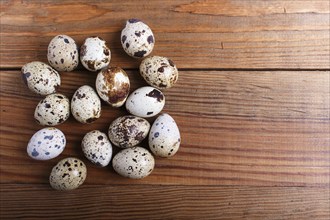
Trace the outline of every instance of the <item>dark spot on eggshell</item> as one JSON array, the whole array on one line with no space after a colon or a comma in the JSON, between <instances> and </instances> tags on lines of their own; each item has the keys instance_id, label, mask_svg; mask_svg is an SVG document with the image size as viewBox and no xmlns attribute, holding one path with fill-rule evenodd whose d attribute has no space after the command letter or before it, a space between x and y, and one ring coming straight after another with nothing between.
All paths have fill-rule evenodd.
<instances>
[{"instance_id":1,"label":"dark spot on eggshell","mask_svg":"<svg viewBox=\"0 0 330 220\"><path fill-rule=\"evenodd\" d=\"M67 161L65 161L65 164L64 162L63 167L67 167L65 166L69 167L72 165Z\"/></svg>"},{"instance_id":2,"label":"dark spot on eggshell","mask_svg":"<svg viewBox=\"0 0 330 220\"><path fill-rule=\"evenodd\" d=\"M126 43L126 48L128 48L130 46L129 43Z\"/></svg>"},{"instance_id":3,"label":"dark spot on eggshell","mask_svg":"<svg viewBox=\"0 0 330 220\"><path fill-rule=\"evenodd\" d=\"M137 57L143 57L144 55L144 53L145 55L147 51L143 50L142 51L138 51L134 53L134 56Z\"/></svg>"},{"instance_id":4,"label":"dark spot on eggshell","mask_svg":"<svg viewBox=\"0 0 330 220\"><path fill-rule=\"evenodd\" d=\"M22 73L22 78L24 83L27 85L27 80L31 75L31 73L29 72L25 72L27 73Z\"/></svg>"},{"instance_id":5,"label":"dark spot on eggshell","mask_svg":"<svg viewBox=\"0 0 330 220\"><path fill-rule=\"evenodd\" d=\"M173 67L175 66L174 62L172 60L168 59L169 64Z\"/></svg>"},{"instance_id":6,"label":"dark spot on eggshell","mask_svg":"<svg viewBox=\"0 0 330 220\"><path fill-rule=\"evenodd\" d=\"M108 63L109 59L108 58L104 58L101 62L106 63Z\"/></svg>"},{"instance_id":7,"label":"dark spot on eggshell","mask_svg":"<svg viewBox=\"0 0 330 220\"><path fill-rule=\"evenodd\" d=\"M102 164L98 161L94 162L94 164L98 166L102 166Z\"/></svg>"},{"instance_id":8,"label":"dark spot on eggshell","mask_svg":"<svg viewBox=\"0 0 330 220\"><path fill-rule=\"evenodd\" d=\"M37 157L39 154L34 147L32 154L33 157Z\"/></svg>"},{"instance_id":9,"label":"dark spot on eggshell","mask_svg":"<svg viewBox=\"0 0 330 220\"><path fill-rule=\"evenodd\" d=\"M64 63L64 59L62 57L61 61L62 65Z\"/></svg>"},{"instance_id":10,"label":"dark spot on eggshell","mask_svg":"<svg viewBox=\"0 0 330 220\"><path fill-rule=\"evenodd\" d=\"M99 137L98 135L98 140L103 140L103 136L101 134Z\"/></svg>"},{"instance_id":11,"label":"dark spot on eggshell","mask_svg":"<svg viewBox=\"0 0 330 220\"><path fill-rule=\"evenodd\" d=\"M48 103L46 103L45 106L45 108L50 108L52 106Z\"/></svg>"},{"instance_id":12,"label":"dark spot on eggshell","mask_svg":"<svg viewBox=\"0 0 330 220\"><path fill-rule=\"evenodd\" d=\"M148 35L147 42L150 44L154 42L154 39L152 35L150 35L149 37Z\"/></svg>"},{"instance_id":13,"label":"dark spot on eggshell","mask_svg":"<svg viewBox=\"0 0 330 220\"><path fill-rule=\"evenodd\" d=\"M164 88L168 86L162 82L158 85L158 87L163 88Z\"/></svg>"},{"instance_id":14,"label":"dark spot on eggshell","mask_svg":"<svg viewBox=\"0 0 330 220\"><path fill-rule=\"evenodd\" d=\"M104 77L106 82L105 83L109 86L107 87L112 88L116 87L118 89L114 90L109 90L107 94L109 104L114 104L123 101L128 95L130 87L129 83L120 83L119 85L119 82L115 81L115 77L116 73L121 72L125 75L127 76L125 72L124 72L118 67L110 67L106 69L105 68L102 72L103 76Z\"/></svg>"},{"instance_id":15,"label":"dark spot on eggshell","mask_svg":"<svg viewBox=\"0 0 330 220\"><path fill-rule=\"evenodd\" d=\"M159 136L159 132L155 132L154 135L155 139L156 138Z\"/></svg>"},{"instance_id":16,"label":"dark spot on eggshell","mask_svg":"<svg viewBox=\"0 0 330 220\"><path fill-rule=\"evenodd\" d=\"M163 73L164 71L164 67L162 66L163 67L159 67L157 71Z\"/></svg>"},{"instance_id":17,"label":"dark spot on eggshell","mask_svg":"<svg viewBox=\"0 0 330 220\"><path fill-rule=\"evenodd\" d=\"M82 45L80 49L80 56L83 57L86 55L86 45Z\"/></svg>"},{"instance_id":18,"label":"dark spot on eggshell","mask_svg":"<svg viewBox=\"0 0 330 220\"><path fill-rule=\"evenodd\" d=\"M149 115L153 114L153 112L147 112L147 115Z\"/></svg>"},{"instance_id":19,"label":"dark spot on eggshell","mask_svg":"<svg viewBox=\"0 0 330 220\"><path fill-rule=\"evenodd\" d=\"M49 136L44 136L44 140L49 139L47 140L52 140L54 136L52 135L47 135Z\"/></svg>"},{"instance_id":20,"label":"dark spot on eggshell","mask_svg":"<svg viewBox=\"0 0 330 220\"><path fill-rule=\"evenodd\" d=\"M135 140L139 141L139 142L143 140L144 138L144 133L145 132L141 131L135 136Z\"/></svg>"},{"instance_id":21,"label":"dark spot on eggshell","mask_svg":"<svg viewBox=\"0 0 330 220\"><path fill-rule=\"evenodd\" d=\"M59 84L55 85L54 84L54 88L55 92L58 91L58 90L60 86Z\"/></svg>"},{"instance_id":22,"label":"dark spot on eggshell","mask_svg":"<svg viewBox=\"0 0 330 220\"><path fill-rule=\"evenodd\" d=\"M136 116L128 115L130 116L125 116L125 122L126 120L127 119L134 119L135 117ZM138 120L142 120L144 119L140 119Z\"/></svg>"},{"instance_id":23,"label":"dark spot on eggshell","mask_svg":"<svg viewBox=\"0 0 330 220\"><path fill-rule=\"evenodd\" d=\"M93 117L86 120L87 123L91 123L98 119L99 118Z\"/></svg>"},{"instance_id":24,"label":"dark spot on eggshell","mask_svg":"<svg viewBox=\"0 0 330 220\"><path fill-rule=\"evenodd\" d=\"M103 53L107 56L109 56L110 53L108 48L107 47L103 47Z\"/></svg>"},{"instance_id":25,"label":"dark spot on eggshell","mask_svg":"<svg viewBox=\"0 0 330 220\"><path fill-rule=\"evenodd\" d=\"M128 36L124 35L122 37L122 43L124 43L126 41L127 37Z\"/></svg>"},{"instance_id":26,"label":"dark spot on eggshell","mask_svg":"<svg viewBox=\"0 0 330 220\"><path fill-rule=\"evenodd\" d=\"M139 32L135 32L135 35L138 37L142 36L141 35L141 33Z\"/></svg>"},{"instance_id":27,"label":"dark spot on eggshell","mask_svg":"<svg viewBox=\"0 0 330 220\"><path fill-rule=\"evenodd\" d=\"M158 90L157 89L153 89L152 91L147 94L146 95L146 96L151 97L157 99L158 102L161 102L164 98L163 94Z\"/></svg>"},{"instance_id":28,"label":"dark spot on eggshell","mask_svg":"<svg viewBox=\"0 0 330 220\"><path fill-rule=\"evenodd\" d=\"M127 21L130 23L135 23L140 22L140 20L135 18L132 18Z\"/></svg>"},{"instance_id":29,"label":"dark spot on eggshell","mask_svg":"<svg viewBox=\"0 0 330 220\"><path fill-rule=\"evenodd\" d=\"M95 61L89 60L86 62L89 69L91 70L95 70Z\"/></svg>"},{"instance_id":30,"label":"dark spot on eggshell","mask_svg":"<svg viewBox=\"0 0 330 220\"><path fill-rule=\"evenodd\" d=\"M100 39L98 40L104 41L104 39L98 36L93 37L96 38Z\"/></svg>"},{"instance_id":31,"label":"dark spot on eggshell","mask_svg":"<svg viewBox=\"0 0 330 220\"><path fill-rule=\"evenodd\" d=\"M85 93L81 94L77 91L75 95L78 99L81 99L86 97L86 94Z\"/></svg>"},{"instance_id":32,"label":"dark spot on eggshell","mask_svg":"<svg viewBox=\"0 0 330 220\"><path fill-rule=\"evenodd\" d=\"M64 40L65 43L69 43L69 41L66 37Z\"/></svg>"}]
</instances>

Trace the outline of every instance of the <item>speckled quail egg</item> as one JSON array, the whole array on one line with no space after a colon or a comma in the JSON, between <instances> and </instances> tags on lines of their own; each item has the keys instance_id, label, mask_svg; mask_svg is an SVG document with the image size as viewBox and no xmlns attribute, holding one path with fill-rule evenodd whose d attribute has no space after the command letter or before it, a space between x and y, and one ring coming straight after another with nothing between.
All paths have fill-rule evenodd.
<instances>
[{"instance_id":1,"label":"speckled quail egg","mask_svg":"<svg viewBox=\"0 0 330 220\"><path fill-rule=\"evenodd\" d=\"M63 190L72 190L77 188L81 185L82 185L86 178L87 174L87 169L83 161L80 160L76 158L71 157L60 160L55 166L54 166L51 172L49 179L50 184L53 189L65 191Z\"/></svg>"},{"instance_id":2,"label":"speckled quail egg","mask_svg":"<svg viewBox=\"0 0 330 220\"><path fill-rule=\"evenodd\" d=\"M34 114L34 117L37 122L41 125L48 126L54 126L62 123L68 119L70 115L70 102L68 98L62 94L56 93L47 96L37 104Z\"/></svg>"},{"instance_id":3,"label":"speckled quail egg","mask_svg":"<svg viewBox=\"0 0 330 220\"><path fill-rule=\"evenodd\" d=\"M87 123L91 123L98 119L101 115L101 102L97 94L92 87L88 86L89 85L84 85L77 89L72 98L71 103L71 112L75 119L80 122L85 124Z\"/></svg>"},{"instance_id":4,"label":"speckled quail egg","mask_svg":"<svg viewBox=\"0 0 330 220\"><path fill-rule=\"evenodd\" d=\"M176 66L173 61L165 57L157 56L146 57L141 63L139 68L141 76L144 78L147 83L159 89L164 89L172 87L176 82L178 79L178 71Z\"/></svg>"},{"instance_id":5,"label":"speckled quail egg","mask_svg":"<svg viewBox=\"0 0 330 220\"><path fill-rule=\"evenodd\" d=\"M127 116L120 117L114 120L109 127L108 133L109 137L109 138L113 144L119 147L124 148L132 147L141 143L143 139L145 139L148 134L150 127L150 126L149 122L145 119L135 116L131 115L127 115Z\"/></svg>"},{"instance_id":6,"label":"speckled quail egg","mask_svg":"<svg viewBox=\"0 0 330 220\"><path fill-rule=\"evenodd\" d=\"M36 61L25 64L22 68L21 71L22 74L22 78L24 82L28 87L31 91L43 96L46 95L50 94L55 93L61 84L61 79L59 73L50 66L42 62Z\"/></svg>"},{"instance_id":7,"label":"speckled quail egg","mask_svg":"<svg viewBox=\"0 0 330 220\"><path fill-rule=\"evenodd\" d=\"M126 108L129 113L139 117L151 117L156 115L160 112L161 112L165 104L165 97L161 91L153 87L147 86L139 88L138 89L131 93L127 99L126 104Z\"/></svg>"},{"instance_id":8,"label":"speckled quail egg","mask_svg":"<svg viewBox=\"0 0 330 220\"><path fill-rule=\"evenodd\" d=\"M113 107L121 107L125 102L129 93L130 86L130 82L128 77L125 71L122 69L118 67L109 67L101 70L98 74L96 80L96 88L97 92L102 100L103 100L109 104Z\"/></svg>"},{"instance_id":9,"label":"speckled quail egg","mask_svg":"<svg viewBox=\"0 0 330 220\"><path fill-rule=\"evenodd\" d=\"M155 165L155 161L154 158L150 152L144 148L140 147L136 146L138 147L127 148L122 150L114 156L112 163L114 169L119 175L130 178L135 179L140 179L145 177L149 175L153 170Z\"/></svg>"},{"instance_id":10,"label":"speckled quail egg","mask_svg":"<svg viewBox=\"0 0 330 220\"><path fill-rule=\"evenodd\" d=\"M95 130L87 133L84 137L81 144L82 150L86 158L93 163L99 166L103 167L107 166L110 162L112 155L112 146L109 140L108 139L107 135L97 130Z\"/></svg>"},{"instance_id":11,"label":"speckled quail egg","mask_svg":"<svg viewBox=\"0 0 330 220\"><path fill-rule=\"evenodd\" d=\"M70 37L66 35L58 35L53 38L50 43L49 43L47 56L49 64L53 67L58 71L71 71L75 69L78 65L79 63L79 59L78 48L76 42Z\"/></svg>"},{"instance_id":12,"label":"speckled quail egg","mask_svg":"<svg viewBox=\"0 0 330 220\"><path fill-rule=\"evenodd\" d=\"M141 58L147 56L152 52L155 42L154 35L152 31L149 27L148 25L137 19L132 18L126 21L126 25L124 29L122 30L121 35L121 43L123 48L128 55L135 58Z\"/></svg>"},{"instance_id":13,"label":"speckled quail egg","mask_svg":"<svg viewBox=\"0 0 330 220\"><path fill-rule=\"evenodd\" d=\"M95 36L94 37L90 37L86 39L80 49L80 60L84 67L87 69L91 71L96 71L101 69L109 65L111 57L111 52L109 48L107 46L105 40L99 37Z\"/></svg>"},{"instance_id":14,"label":"speckled quail egg","mask_svg":"<svg viewBox=\"0 0 330 220\"><path fill-rule=\"evenodd\" d=\"M180 133L177 125L173 118L168 114L164 113L160 115L159 115L153 124L150 130L149 138L149 145L150 149L154 155L162 157L170 157L174 155L178 150L181 142Z\"/></svg>"},{"instance_id":15,"label":"speckled quail egg","mask_svg":"<svg viewBox=\"0 0 330 220\"><path fill-rule=\"evenodd\" d=\"M66 145L66 140L65 136L62 131L56 128L52 127L48 127L40 130L35 133L31 138L27 146L27 152L30 157L36 160L47 160L52 159L60 155L64 149Z\"/></svg>"}]
</instances>

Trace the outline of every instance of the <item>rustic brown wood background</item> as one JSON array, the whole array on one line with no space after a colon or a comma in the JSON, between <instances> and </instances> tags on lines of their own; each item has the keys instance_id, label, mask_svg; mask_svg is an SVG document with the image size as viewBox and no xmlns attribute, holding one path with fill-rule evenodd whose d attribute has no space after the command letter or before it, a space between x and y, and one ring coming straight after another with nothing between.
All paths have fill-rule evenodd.
<instances>
[{"instance_id":1,"label":"rustic brown wood background","mask_svg":"<svg viewBox=\"0 0 330 220\"><path fill-rule=\"evenodd\" d=\"M18 218L31 219L45 218L66 219L250 219L330 219L330 130L329 126L330 42L330 0L242 0L110 1L33 1L1 0L0 78L1 82L1 130L0 219ZM92 125L81 125L72 118L58 127L66 134L68 141L67 147L61 156L50 161L34 161L26 155L26 145L33 133L42 128L34 122L33 115L34 109L40 98L28 91L21 80L20 67L30 61L46 61L47 44L57 34L69 34L81 45L85 37L97 35L107 40L113 55L111 64L126 68L132 83L132 90L146 84L138 74L139 61L126 56L120 44L120 33L126 19L133 17L143 19L153 30L157 41L153 54L170 57L180 69L179 81L174 87L165 91L167 103L164 111L170 113L176 120L182 133L182 145L177 155L170 159L156 159L156 166L152 175L142 180L125 179L115 174L112 168L97 168L84 159L80 147L80 141L86 132L97 128L106 132L110 122L120 115L126 114L124 108L116 109L103 105L103 116ZM84 185L75 191L67 192L53 191L47 182L51 168L61 159L68 156L76 156L84 160L88 167L88 176ZM87 71L80 67L77 71L62 74L61 92L70 97L79 86L86 84L93 86L96 74Z\"/></svg>"}]
</instances>

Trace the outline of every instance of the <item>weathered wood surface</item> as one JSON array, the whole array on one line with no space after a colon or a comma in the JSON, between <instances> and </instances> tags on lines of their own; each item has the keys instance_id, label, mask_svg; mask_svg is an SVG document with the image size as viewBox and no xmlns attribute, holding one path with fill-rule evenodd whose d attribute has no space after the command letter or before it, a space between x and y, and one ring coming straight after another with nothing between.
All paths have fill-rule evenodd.
<instances>
[{"instance_id":1,"label":"weathered wood surface","mask_svg":"<svg viewBox=\"0 0 330 220\"><path fill-rule=\"evenodd\" d=\"M258 220L271 219L306 219L329 220L329 189L325 188L291 187L251 187L195 186L180 186L130 185L86 186L69 193L60 193L49 190L48 186L38 184L12 185L4 184L1 189L1 194L6 195L0 197L0 219L18 218L29 219L62 219L65 213L65 219L163 219L250 219Z\"/></svg>"},{"instance_id":2,"label":"weathered wood surface","mask_svg":"<svg viewBox=\"0 0 330 220\"><path fill-rule=\"evenodd\" d=\"M47 45L55 34L67 34L71 36L81 45L84 39L91 35L99 35L108 41L113 55L112 63L127 68L136 68L139 61L134 61L123 52L120 43L120 32L124 25L127 18L137 17L148 23L155 33L156 45L153 54L171 57L177 63L180 68L246 68L325 69L330 69L330 44L329 40L330 20L329 13L330 9L329 0L308 1L304 0L289 1L285 0L278 1L248 0L211 0L193 1L189 0L171 1L158 0L154 1L111 1L15 1L2 1L1 16L1 42L0 47L1 67L8 68L16 68L22 66L26 61L35 60L46 61Z\"/></svg>"},{"instance_id":3,"label":"weathered wood surface","mask_svg":"<svg viewBox=\"0 0 330 220\"><path fill-rule=\"evenodd\" d=\"M166 101L164 112L168 112L176 119L181 131L183 142L179 153L171 159L157 159L154 174L144 180L133 181L137 183L163 184L216 185L229 185L306 186L329 186L330 164L329 135L329 72L273 72L257 71L253 72L211 71L181 71L177 86L165 91ZM5 71L0 73L1 85L1 116L2 164L1 177L3 182L10 183L23 182L47 183L49 172L58 159L48 162L32 161L25 152L26 145L33 133L42 128L35 123L33 116L34 108L41 98L30 93L21 80L20 71ZM84 134L93 129L98 129L106 132L111 121L120 115L126 114L124 108L116 109L103 105L102 117L92 125L83 125L72 119L58 127L67 135L68 144L61 157L73 155L83 157L80 147L81 140ZM70 98L78 86L86 84L94 86L96 74L83 71L62 74L63 85L59 90ZM119 177L112 171L91 166L87 180L88 184L131 183L132 181ZM145 84L136 71L128 71L132 84L132 90Z\"/></svg>"},{"instance_id":4,"label":"weathered wood surface","mask_svg":"<svg viewBox=\"0 0 330 220\"><path fill-rule=\"evenodd\" d=\"M330 219L330 18L330 4L328 0L264 1L234 0L124 1L3 1L1 2L0 67L0 219L32 219L45 218L82 219L86 218L103 219L325 219ZM72 118L58 127L67 135L68 144L62 155L50 161L34 161L26 155L26 145L33 133L42 128L33 121L34 108L41 98L28 91L20 77L20 69L23 64L37 60L46 62L47 45L55 34L67 34L73 37L80 46L86 36L99 35L108 41L112 52L112 64L125 68L131 80L132 90L146 84L136 70L140 61L128 57L121 48L119 36L125 20L136 16L150 25L156 36L156 44L153 54L171 57L180 69L179 82L172 88L165 91L166 103L164 111L169 113L177 120L182 136L182 145L177 155L170 159L156 159L156 167L152 175L142 180L129 180L116 175L111 167L102 169L96 167L84 159L80 147L80 142L84 134L93 129L98 129L106 132L111 121L117 117L126 113L124 108L115 109L103 104L103 112L101 118L91 125L81 125ZM84 160L88 167L88 174L85 184L77 190L65 194L51 190L48 183L49 171L58 160L68 156L76 156ZM62 74L61 92L70 97L79 86L86 84L94 86L96 74L83 70L81 66L76 71Z\"/></svg>"}]
</instances>

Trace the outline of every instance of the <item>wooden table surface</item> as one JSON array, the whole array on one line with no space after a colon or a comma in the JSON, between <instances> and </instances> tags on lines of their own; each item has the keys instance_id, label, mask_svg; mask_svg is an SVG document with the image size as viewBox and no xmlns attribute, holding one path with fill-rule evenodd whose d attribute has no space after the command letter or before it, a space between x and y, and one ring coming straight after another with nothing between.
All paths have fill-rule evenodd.
<instances>
[{"instance_id":1,"label":"wooden table surface","mask_svg":"<svg viewBox=\"0 0 330 220\"><path fill-rule=\"evenodd\" d=\"M326 0L186 0L166 1L162 0L146 1L33 1L1 0L1 31L0 58L1 102L0 153L1 173L0 218L49 219L282 219L330 219L330 130L329 126L330 42L330 2ZM33 61L47 61L46 55L48 43L56 34L67 34L74 38L80 46L87 36L97 35L107 40L112 52L111 65L121 66L128 72L132 85L131 91L146 84L138 73L139 60L128 57L121 48L120 33L127 18L143 19L154 31L156 42L153 54L169 57L177 64L180 74L177 84L172 88L164 91L166 98L165 112L170 113L178 123L183 138L179 152L171 159L156 158L155 171L148 177L141 180L126 179L116 174L111 167L101 168L94 166L84 158L80 146L81 139L89 130L98 129L106 132L109 125L116 117L127 114L124 108L116 109L103 105L103 116L93 124L83 126L72 118L58 127L65 133L68 141L66 149L59 157L48 161L35 161L29 158L26 152L26 146L32 134L43 127L35 123L33 117L34 108L41 98L28 90L21 80L20 69L25 63ZM51 190L48 181L50 170L59 160L69 156L77 156L87 163L88 175L84 185L75 191L61 192ZM62 81L60 92L70 97L79 86L86 84L94 86L96 74L86 71L80 66L76 71L61 73Z\"/></svg>"}]
</instances>

